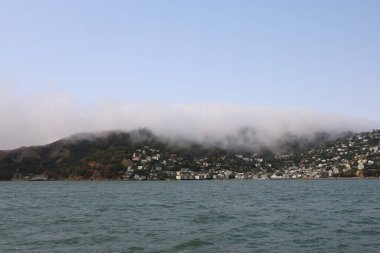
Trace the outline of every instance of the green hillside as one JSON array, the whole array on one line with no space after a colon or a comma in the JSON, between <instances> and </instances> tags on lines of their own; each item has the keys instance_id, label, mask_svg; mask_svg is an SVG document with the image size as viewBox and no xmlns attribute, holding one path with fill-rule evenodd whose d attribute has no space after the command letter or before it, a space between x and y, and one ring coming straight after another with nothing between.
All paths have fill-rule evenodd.
<instances>
[{"instance_id":1,"label":"green hillside","mask_svg":"<svg viewBox=\"0 0 380 253\"><path fill-rule=\"evenodd\" d=\"M311 141L289 135L278 141L275 149L269 149L265 147L255 150L247 148L225 147L217 143L211 144L203 144L185 141L175 142L159 138L146 128L130 132L110 132L99 134L79 134L44 146L24 147L9 151L0 151L0 180L28 180L41 176L50 180L100 180L104 179L121 180L151 180L174 179L177 173L185 175L191 179L205 177L209 179L248 178L313 178L336 177L380 177L380 130L354 134L350 133L333 140L325 133L318 133Z\"/></svg>"}]
</instances>

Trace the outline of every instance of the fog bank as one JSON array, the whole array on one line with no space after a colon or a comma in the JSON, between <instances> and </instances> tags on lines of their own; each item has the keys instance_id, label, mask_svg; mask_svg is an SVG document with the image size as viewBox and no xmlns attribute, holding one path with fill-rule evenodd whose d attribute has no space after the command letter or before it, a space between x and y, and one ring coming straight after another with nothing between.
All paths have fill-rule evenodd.
<instances>
[{"instance_id":1,"label":"fog bank","mask_svg":"<svg viewBox=\"0 0 380 253\"><path fill-rule=\"evenodd\" d=\"M114 130L128 131L140 128L148 128L158 135L172 140L181 139L192 140L200 142L218 142L222 145L235 145L239 146L254 145L271 145L284 135L289 133L298 136L312 136L316 132L322 132L337 133L345 131L367 131L379 127L378 122L303 109L293 109L249 106L226 104L186 104L174 105L155 103L130 103L122 101L105 100L94 103L82 103L68 94L57 92L48 92L29 95L14 92L3 84L0 88L0 150L16 148L22 146L46 144L79 132L94 132Z\"/></svg>"}]
</instances>

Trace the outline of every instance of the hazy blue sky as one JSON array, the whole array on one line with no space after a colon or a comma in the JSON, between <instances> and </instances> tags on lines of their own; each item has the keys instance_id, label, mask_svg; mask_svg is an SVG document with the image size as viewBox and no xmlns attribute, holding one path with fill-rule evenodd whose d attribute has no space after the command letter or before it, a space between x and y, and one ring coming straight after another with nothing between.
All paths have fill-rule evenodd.
<instances>
[{"instance_id":1,"label":"hazy blue sky","mask_svg":"<svg viewBox=\"0 0 380 253\"><path fill-rule=\"evenodd\" d=\"M3 83L11 83L26 95L51 89L66 92L84 103L96 101L105 97L134 102L150 102L171 104L206 103L224 103L255 106L269 106L285 108L309 108L325 112L334 112L379 120L380 74L380 0L351 0L249 1L194 1L160 1L156 0L146 1L86 1L82 0L42 1L0 0L0 78Z\"/></svg>"},{"instance_id":2,"label":"hazy blue sky","mask_svg":"<svg viewBox=\"0 0 380 253\"><path fill-rule=\"evenodd\" d=\"M80 0L42 1L0 0L0 94L0 118L5 119L0 127L0 138L10 138L6 147L22 144L26 137L42 135L50 130L50 137L30 139L29 143L42 142L77 131L128 126L126 121L118 125L107 124L100 127L100 123L111 122L108 115L115 113L116 118L129 116L133 106L142 106L140 121L146 123L145 111L150 110L149 104L158 106L159 115L164 115L173 106L184 106L173 111L170 120L182 120L176 116L188 111L189 105L220 104L218 113L213 108L205 114L218 119L218 115L223 115L223 105L227 105L232 116L238 109L243 125L253 108L270 108L274 120L283 113L273 114L276 110L298 109L326 113L337 113L343 116L361 117L380 122L380 0L347 0L253 1L189 0L167 1L161 0L112 1ZM92 104L98 106L91 116L102 110L107 112L98 123L83 122L59 132L58 127L79 122L89 110L94 110ZM36 118L53 120L57 126L37 124ZM18 135L17 127L24 129L36 129L25 136ZM205 109L195 106L192 113L199 114ZM120 104L107 107L108 102L115 102ZM13 136L18 136L18 143L12 140ZM297 121L297 114L289 117ZM224 115L227 121L231 117ZM250 109L243 113L245 107Z\"/></svg>"}]
</instances>

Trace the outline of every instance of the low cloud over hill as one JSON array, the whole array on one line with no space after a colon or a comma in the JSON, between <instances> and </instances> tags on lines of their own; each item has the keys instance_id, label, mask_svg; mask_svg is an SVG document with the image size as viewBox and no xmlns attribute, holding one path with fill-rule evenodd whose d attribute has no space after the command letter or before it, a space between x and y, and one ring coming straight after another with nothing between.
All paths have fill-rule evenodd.
<instances>
[{"instance_id":1,"label":"low cloud over hill","mask_svg":"<svg viewBox=\"0 0 380 253\"><path fill-rule=\"evenodd\" d=\"M211 104L187 104L173 105L158 103L129 103L124 101L106 100L95 103L83 103L68 94L53 92L30 94L23 94L15 92L8 86L3 85L0 89L0 115L1 119L0 132L0 149L10 149L22 146L45 144L79 132L95 132L113 130L128 131L139 128L147 128L153 131L157 135L169 140L189 140L220 145L224 147L233 146L272 146L284 136L295 136L305 138L314 138L316 132L327 132L333 134L349 131L356 131L369 130L380 127L378 123L363 119L352 118L339 115L318 112L305 109L293 109L210 103Z\"/></svg>"}]
</instances>

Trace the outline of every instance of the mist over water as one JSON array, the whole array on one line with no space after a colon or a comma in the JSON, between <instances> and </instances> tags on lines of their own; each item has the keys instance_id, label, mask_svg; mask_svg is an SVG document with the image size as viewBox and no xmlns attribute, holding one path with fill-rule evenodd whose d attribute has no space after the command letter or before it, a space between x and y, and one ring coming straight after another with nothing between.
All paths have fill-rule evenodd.
<instances>
[{"instance_id":1,"label":"mist over water","mask_svg":"<svg viewBox=\"0 0 380 253\"><path fill-rule=\"evenodd\" d=\"M277 141L286 135L290 135L309 139L313 139L318 132L327 132L333 136L346 131L368 131L380 126L379 122L304 109L291 109L270 107L250 106L218 103L200 104L180 104L174 105L158 103L131 103L111 99L92 103L82 103L69 94L54 92L39 93L26 95L19 92L11 92L10 87L2 86L0 96L0 116L2 120L0 127L0 150L16 148L20 146L41 145L78 133L99 132L116 130L121 131L129 131L141 128L148 128L155 134L171 141L187 140L208 144L217 144L223 147L270 147L276 145Z\"/></svg>"}]
</instances>

